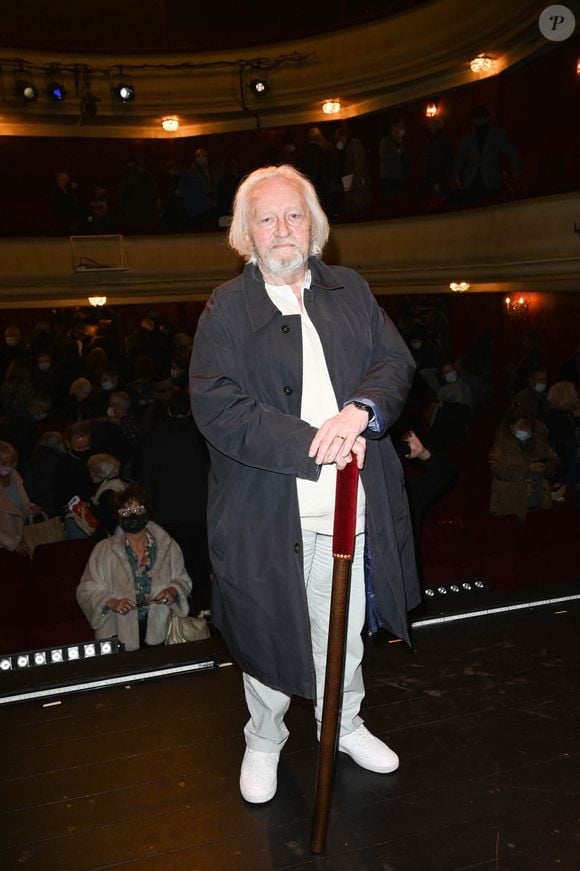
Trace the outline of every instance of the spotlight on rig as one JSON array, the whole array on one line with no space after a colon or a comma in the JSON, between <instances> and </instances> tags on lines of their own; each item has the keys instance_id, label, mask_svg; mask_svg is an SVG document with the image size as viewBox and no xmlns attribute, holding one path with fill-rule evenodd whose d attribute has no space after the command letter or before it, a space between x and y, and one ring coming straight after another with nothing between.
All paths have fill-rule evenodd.
<instances>
[{"instance_id":1,"label":"spotlight on rig","mask_svg":"<svg viewBox=\"0 0 580 871\"><path fill-rule=\"evenodd\" d=\"M133 86L130 83L122 82L111 89L116 99L124 103L132 102L135 98L135 91Z\"/></svg>"},{"instance_id":2,"label":"spotlight on rig","mask_svg":"<svg viewBox=\"0 0 580 871\"><path fill-rule=\"evenodd\" d=\"M25 80L19 80L15 82L14 88L17 96L26 102L32 103L38 99L38 90L31 81Z\"/></svg>"},{"instance_id":3,"label":"spotlight on rig","mask_svg":"<svg viewBox=\"0 0 580 871\"><path fill-rule=\"evenodd\" d=\"M268 85L265 79L259 78L255 78L250 81L250 88L255 95L259 97L264 95L268 89Z\"/></svg>"},{"instance_id":4,"label":"spotlight on rig","mask_svg":"<svg viewBox=\"0 0 580 871\"><path fill-rule=\"evenodd\" d=\"M53 81L48 84L46 89L46 93L49 99L53 101L58 103L62 102L66 99L67 93L66 89L62 83L57 81Z\"/></svg>"}]
</instances>

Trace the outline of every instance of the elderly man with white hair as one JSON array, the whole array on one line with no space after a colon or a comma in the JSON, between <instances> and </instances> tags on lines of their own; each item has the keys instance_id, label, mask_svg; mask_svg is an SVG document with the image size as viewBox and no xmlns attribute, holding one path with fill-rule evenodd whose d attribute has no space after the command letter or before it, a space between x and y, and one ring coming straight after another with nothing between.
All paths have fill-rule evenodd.
<instances>
[{"instance_id":1,"label":"elderly man with white hair","mask_svg":"<svg viewBox=\"0 0 580 871\"><path fill-rule=\"evenodd\" d=\"M332 539L336 470L355 460L361 470L348 623L343 699L338 749L366 769L379 773L393 772L399 765L398 755L365 728L359 712L364 696L362 631L366 616L369 626L382 626L407 639L407 611L419 602L411 529L401 466L387 433L404 406L415 366L404 341L375 300L365 280L353 270L324 264L320 258L330 228L311 183L291 166L259 169L242 182L235 199L229 244L248 261L242 274L215 290L199 322L193 349L190 373L193 415L209 446L212 463L208 511L209 544L214 578L212 617L244 674L244 689L250 717L245 729L246 748L240 776L241 795L252 804L268 801L276 794L278 758L289 734L283 720L294 693L314 700L318 731L321 723L332 572ZM369 570L365 579L365 553Z\"/></svg>"}]
</instances>

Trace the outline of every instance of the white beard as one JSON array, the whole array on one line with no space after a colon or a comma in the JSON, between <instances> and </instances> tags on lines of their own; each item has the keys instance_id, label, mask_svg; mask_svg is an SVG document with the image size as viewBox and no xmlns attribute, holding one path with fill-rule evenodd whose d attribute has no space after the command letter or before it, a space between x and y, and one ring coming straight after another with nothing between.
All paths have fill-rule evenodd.
<instances>
[{"instance_id":1,"label":"white beard","mask_svg":"<svg viewBox=\"0 0 580 871\"><path fill-rule=\"evenodd\" d=\"M305 266L309 255L303 253L298 246L285 253L276 255L275 250L268 253L264 259L259 262L264 272L271 275L276 276L283 275L288 272L293 272Z\"/></svg>"}]
</instances>

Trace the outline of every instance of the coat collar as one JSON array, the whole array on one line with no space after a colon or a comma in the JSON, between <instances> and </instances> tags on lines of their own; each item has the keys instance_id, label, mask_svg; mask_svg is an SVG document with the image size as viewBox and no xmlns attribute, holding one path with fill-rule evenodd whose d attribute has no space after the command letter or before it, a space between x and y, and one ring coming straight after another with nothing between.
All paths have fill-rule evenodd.
<instances>
[{"instance_id":1,"label":"coat collar","mask_svg":"<svg viewBox=\"0 0 580 871\"><path fill-rule=\"evenodd\" d=\"M265 284L257 264L248 263L245 267L242 275L244 292L248 314L252 331L256 332L267 324L274 316L279 311L270 298L265 288ZM323 290L335 290L345 286L334 281L330 268L317 258L310 257L308 263L312 275L311 288L319 288Z\"/></svg>"}]
</instances>

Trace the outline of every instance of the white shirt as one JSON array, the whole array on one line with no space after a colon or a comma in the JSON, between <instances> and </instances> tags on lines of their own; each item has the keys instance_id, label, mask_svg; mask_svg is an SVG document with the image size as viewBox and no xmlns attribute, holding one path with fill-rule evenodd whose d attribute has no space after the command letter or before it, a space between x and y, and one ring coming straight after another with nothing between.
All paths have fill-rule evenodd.
<instances>
[{"instance_id":1,"label":"white shirt","mask_svg":"<svg viewBox=\"0 0 580 871\"><path fill-rule=\"evenodd\" d=\"M301 418L318 429L325 420L336 415L339 410L319 336L304 306L302 293L302 310L292 288L287 285L272 285L266 283L266 290L273 303L283 315L297 315L301 317L303 360ZM333 535L333 527L337 469L334 464L326 464L321 467L320 477L316 482L297 477L297 490L302 529L328 535ZM359 480L356 534L365 531L365 493ZM303 290L310 287L312 274L308 271L305 278Z\"/></svg>"}]
</instances>

